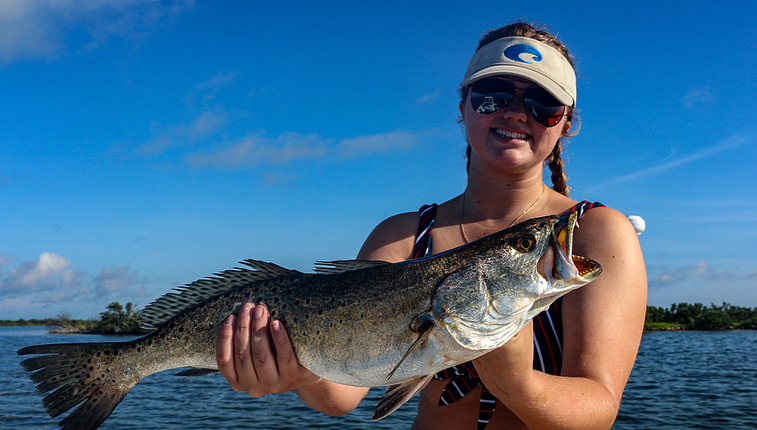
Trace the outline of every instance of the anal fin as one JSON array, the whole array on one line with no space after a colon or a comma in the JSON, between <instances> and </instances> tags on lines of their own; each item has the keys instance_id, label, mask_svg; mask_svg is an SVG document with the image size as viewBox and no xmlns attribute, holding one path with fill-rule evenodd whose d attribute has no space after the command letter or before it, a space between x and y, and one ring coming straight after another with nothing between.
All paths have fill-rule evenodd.
<instances>
[{"instance_id":1,"label":"anal fin","mask_svg":"<svg viewBox=\"0 0 757 430\"><path fill-rule=\"evenodd\" d=\"M220 371L218 369L200 368L189 368L178 373L173 376L188 377L202 376L217 373Z\"/></svg>"},{"instance_id":2,"label":"anal fin","mask_svg":"<svg viewBox=\"0 0 757 430\"><path fill-rule=\"evenodd\" d=\"M384 418L396 410L402 405L423 389L427 383L434 375L432 374L424 377L409 379L397 384L387 387L386 391L382 398L375 407L372 417L372 421L376 421Z\"/></svg>"}]
</instances>

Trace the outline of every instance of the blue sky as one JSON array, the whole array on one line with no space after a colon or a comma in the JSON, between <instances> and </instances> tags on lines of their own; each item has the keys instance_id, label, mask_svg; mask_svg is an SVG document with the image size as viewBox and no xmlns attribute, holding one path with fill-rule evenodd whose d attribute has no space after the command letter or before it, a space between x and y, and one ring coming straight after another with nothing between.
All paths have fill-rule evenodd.
<instances>
[{"instance_id":1,"label":"blue sky","mask_svg":"<svg viewBox=\"0 0 757 430\"><path fill-rule=\"evenodd\" d=\"M67 313L76 318L96 317L111 300L145 305L171 289L254 257L308 272L314 261L352 258L372 228L385 217L456 196L465 186L463 137L457 121L457 86L482 33L520 18L543 23L558 33L578 58L578 102L583 128L565 149L573 198L598 201L646 220L648 230L640 237L650 279L650 305L667 306L674 302L728 303L757 307L757 196L753 183L757 153L757 28L757 6L751 1L709 2L539 2L509 1L494 9L491 2L232 2L197 0L3 0L0 11L0 319L41 318Z\"/></svg>"}]
</instances>

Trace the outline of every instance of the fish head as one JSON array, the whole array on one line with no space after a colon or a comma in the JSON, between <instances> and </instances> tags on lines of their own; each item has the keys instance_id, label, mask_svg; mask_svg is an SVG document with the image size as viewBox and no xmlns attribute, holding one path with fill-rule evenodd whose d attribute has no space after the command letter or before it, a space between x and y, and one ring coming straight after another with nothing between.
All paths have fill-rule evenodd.
<instances>
[{"instance_id":1,"label":"fish head","mask_svg":"<svg viewBox=\"0 0 757 430\"><path fill-rule=\"evenodd\" d=\"M601 273L600 264L586 258L572 255L573 232L578 216L575 211L559 216L545 217L527 221L472 243L460 249L461 256L467 260L459 270L451 274L440 284L432 300L433 313L436 320L454 339L460 345L471 350L492 350L504 344L530 321L534 316L548 308L555 300L571 291L592 281Z\"/></svg>"}]
</instances>

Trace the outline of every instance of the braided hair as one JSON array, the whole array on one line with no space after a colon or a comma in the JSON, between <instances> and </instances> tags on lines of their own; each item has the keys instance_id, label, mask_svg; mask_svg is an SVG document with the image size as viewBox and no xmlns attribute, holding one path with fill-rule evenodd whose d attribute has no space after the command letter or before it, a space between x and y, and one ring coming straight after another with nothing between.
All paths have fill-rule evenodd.
<instances>
[{"instance_id":1,"label":"braided hair","mask_svg":"<svg viewBox=\"0 0 757 430\"><path fill-rule=\"evenodd\" d=\"M477 50L500 38L514 36L529 37L553 47L565 56L571 66L575 68L574 60L567 47L554 36L545 30L536 28L532 25L522 21L518 21L503 27L487 32L480 41ZM564 170L564 163L561 157L563 139L575 136L580 129L580 119L573 108L567 106L567 120L577 125L573 131L566 131L557 141L552 151L545 161L551 172L552 189L566 196L570 195L567 181L567 176ZM470 170L471 147L468 143L466 150L466 157L467 161L466 170ZM460 88L460 96L463 101L467 94L468 87Z\"/></svg>"}]
</instances>

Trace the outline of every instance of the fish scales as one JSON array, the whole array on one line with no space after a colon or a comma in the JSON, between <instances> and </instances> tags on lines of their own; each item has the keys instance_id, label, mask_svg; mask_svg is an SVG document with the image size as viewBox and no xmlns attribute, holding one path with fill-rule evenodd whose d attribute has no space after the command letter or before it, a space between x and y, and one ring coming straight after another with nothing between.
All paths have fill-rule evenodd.
<instances>
[{"instance_id":1,"label":"fish scales","mask_svg":"<svg viewBox=\"0 0 757 430\"><path fill-rule=\"evenodd\" d=\"M509 338L561 295L593 280L602 271L597 263L571 254L572 233L577 215L573 213L530 220L459 248L425 258L398 263L347 261L324 263L312 275L249 259L244 263L253 269L234 269L191 284L156 301L142 312L156 329L140 339L119 343L42 345L23 348L18 353L38 355L22 362L40 393L49 393L42 401L52 418L76 407L59 425L65 429L95 429L103 422L134 385L149 374L175 368L189 368L178 375L197 376L217 371L215 346L222 322L248 301L266 304L272 317L283 321L299 362L315 374L338 383L360 386L389 385L385 398L377 405L374 420L388 415L417 392L431 375L449 366L471 360L505 343Z\"/></svg>"}]
</instances>

